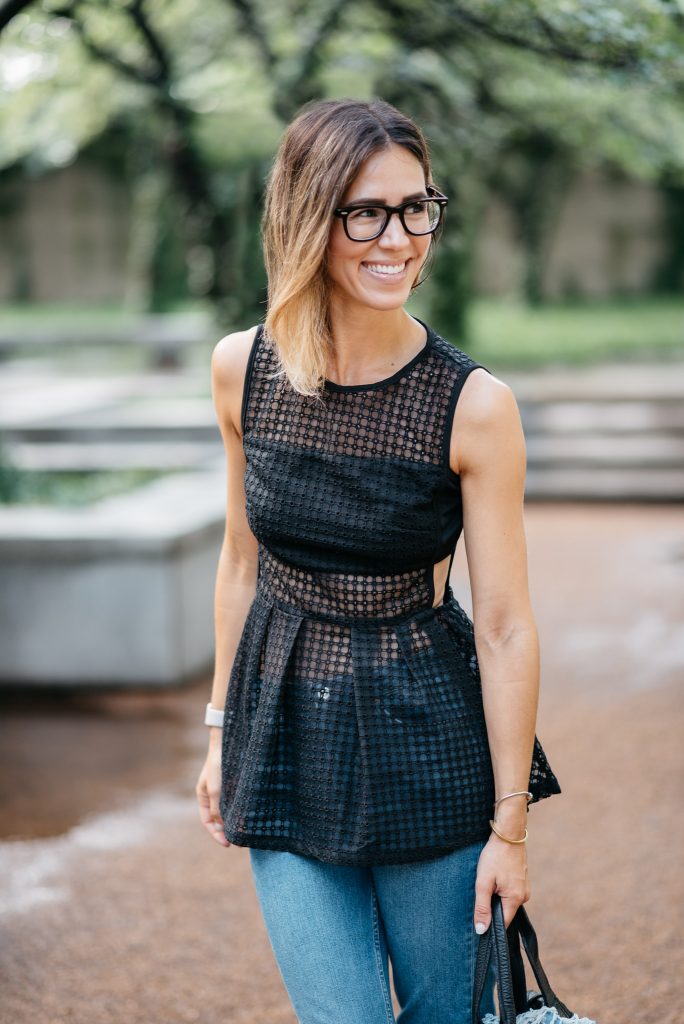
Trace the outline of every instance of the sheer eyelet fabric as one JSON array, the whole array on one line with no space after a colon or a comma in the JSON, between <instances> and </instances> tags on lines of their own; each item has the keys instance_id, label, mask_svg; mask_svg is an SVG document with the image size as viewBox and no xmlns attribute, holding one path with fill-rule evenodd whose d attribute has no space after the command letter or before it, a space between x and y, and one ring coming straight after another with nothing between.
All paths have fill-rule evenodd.
<instances>
[{"instance_id":1,"label":"sheer eyelet fabric","mask_svg":"<svg viewBox=\"0 0 684 1024\"><path fill-rule=\"evenodd\" d=\"M424 324L426 346L396 374L373 385L341 386L327 380L321 398L300 396L278 372L277 354L259 325L248 362L242 408L247 518L260 547L257 585L232 666L225 703L220 806L226 838L234 845L291 851L339 865L371 865L427 860L489 837L495 792L472 621L455 599L449 583L436 596L434 565L448 557L449 571L463 526L459 477L449 468L450 436L456 404L467 375L479 365ZM536 736L528 786L533 802L562 791Z\"/></svg>"}]
</instances>

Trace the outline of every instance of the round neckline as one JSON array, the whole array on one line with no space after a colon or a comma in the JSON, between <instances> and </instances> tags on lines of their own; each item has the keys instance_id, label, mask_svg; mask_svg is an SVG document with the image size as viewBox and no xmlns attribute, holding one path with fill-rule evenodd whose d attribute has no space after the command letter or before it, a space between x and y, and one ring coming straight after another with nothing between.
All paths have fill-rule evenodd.
<instances>
[{"instance_id":1,"label":"round neckline","mask_svg":"<svg viewBox=\"0 0 684 1024\"><path fill-rule=\"evenodd\" d=\"M414 315L413 319L426 329L426 340L424 345L410 360L391 375L378 381L364 384L350 385L341 385L324 377L324 388L341 392L353 392L377 389L390 384L399 379L421 361L428 353L431 347L432 339L432 329L419 318Z\"/></svg>"}]
</instances>

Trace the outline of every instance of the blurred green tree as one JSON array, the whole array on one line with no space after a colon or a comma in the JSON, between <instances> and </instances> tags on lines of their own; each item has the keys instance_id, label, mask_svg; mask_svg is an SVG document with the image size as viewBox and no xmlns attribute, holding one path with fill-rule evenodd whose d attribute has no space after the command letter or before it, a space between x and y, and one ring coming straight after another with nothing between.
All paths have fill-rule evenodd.
<instances>
[{"instance_id":1,"label":"blurred green tree","mask_svg":"<svg viewBox=\"0 0 684 1024\"><path fill-rule=\"evenodd\" d=\"M418 119L431 142L437 181L452 199L433 277L425 284L425 298L437 328L463 337L471 288L473 244L490 190L502 192L514 210L527 260L525 287L530 301L541 300L545 242L565 187L578 168L601 167L644 180L665 181L670 192L684 187L684 15L680 0L621 0L620 4L573 0L348 0L174 0L158 6L149 0L6 0L1 3L0 167L35 174L67 163L113 130L125 141L121 172L129 187L134 210L132 250L152 308L163 308L179 285L178 260L169 254L170 239L182 249L189 290L210 299L225 327L242 325L261 315L267 297L257 229L264 179L284 126L306 100L328 96L383 97ZM664 267L660 279L672 280L672 268Z\"/></svg>"}]
</instances>

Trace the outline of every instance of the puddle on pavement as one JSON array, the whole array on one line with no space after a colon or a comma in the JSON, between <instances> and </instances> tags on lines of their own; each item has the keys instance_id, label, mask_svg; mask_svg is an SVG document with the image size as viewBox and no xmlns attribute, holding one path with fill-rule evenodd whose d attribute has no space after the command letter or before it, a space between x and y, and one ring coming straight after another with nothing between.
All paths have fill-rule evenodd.
<instances>
[{"instance_id":1,"label":"puddle on pavement","mask_svg":"<svg viewBox=\"0 0 684 1024\"><path fill-rule=\"evenodd\" d=\"M207 750L207 731L201 720L211 691L211 678L204 677L177 690L57 691L0 690L0 803L4 809L0 819L0 840L33 839L61 835L90 815L122 808L147 790L163 788L180 795L192 795Z\"/></svg>"}]
</instances>

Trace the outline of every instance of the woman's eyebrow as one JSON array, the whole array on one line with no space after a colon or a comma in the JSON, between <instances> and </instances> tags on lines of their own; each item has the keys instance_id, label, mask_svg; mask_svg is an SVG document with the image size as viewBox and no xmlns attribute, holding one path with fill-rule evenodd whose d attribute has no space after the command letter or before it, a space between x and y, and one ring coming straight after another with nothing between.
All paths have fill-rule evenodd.
<instances>
[{"instance_id":1,"label":"woman's eyebrow","mask_svg":"<svg viewBox=\"0 0 684 1024\"><path fill-rule=\"evenodd\" d=\"M349 205L362 203L371 204L386 204L386 200L384 198L372 197L360 197L349 201ZM407 202L419 198L429 198L424 191L420 191L411 194L404 197L403 202Z\"/></svg>"}]
</instances>

